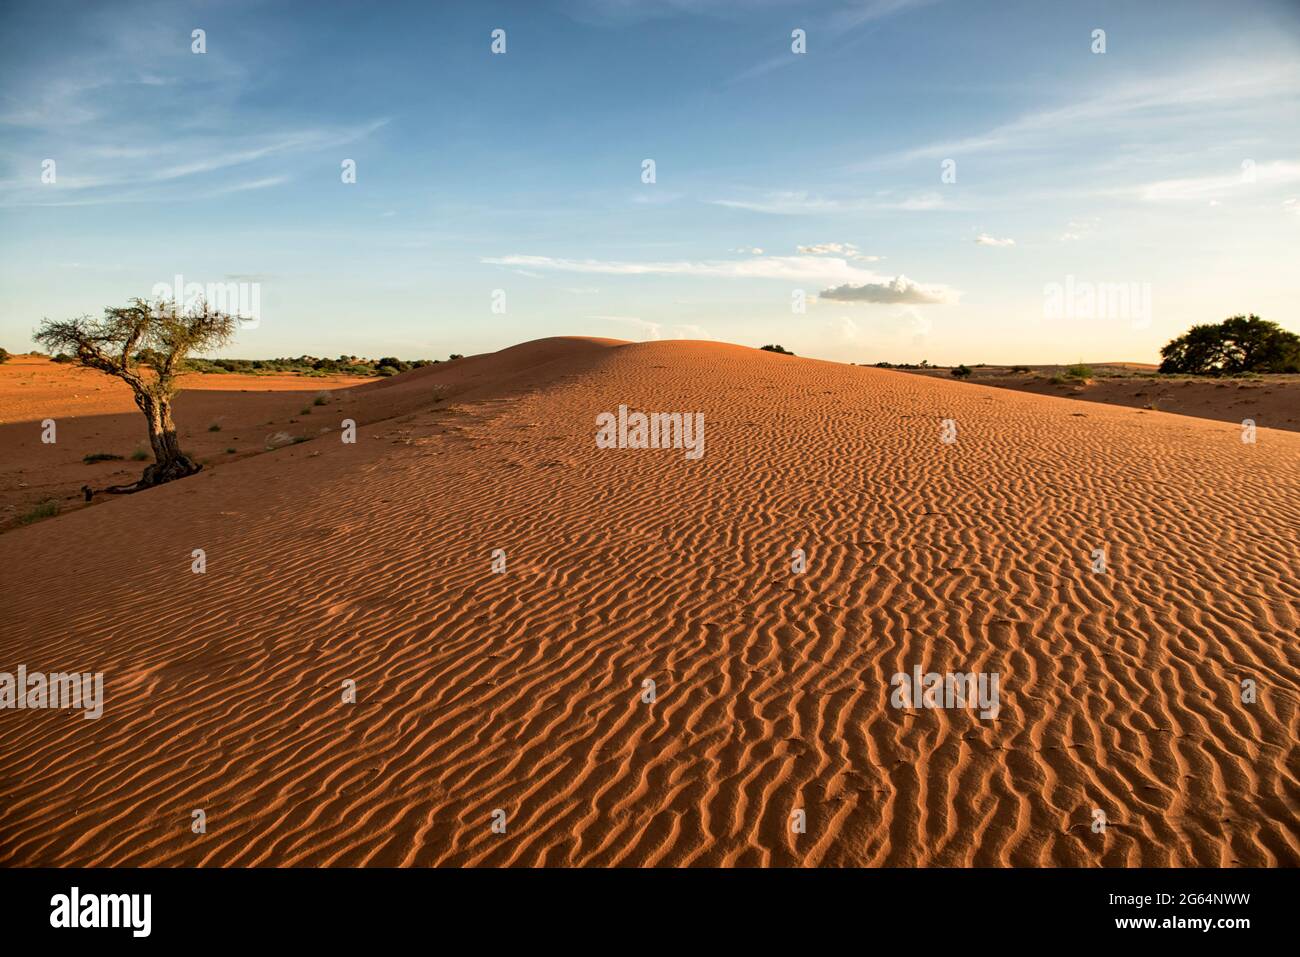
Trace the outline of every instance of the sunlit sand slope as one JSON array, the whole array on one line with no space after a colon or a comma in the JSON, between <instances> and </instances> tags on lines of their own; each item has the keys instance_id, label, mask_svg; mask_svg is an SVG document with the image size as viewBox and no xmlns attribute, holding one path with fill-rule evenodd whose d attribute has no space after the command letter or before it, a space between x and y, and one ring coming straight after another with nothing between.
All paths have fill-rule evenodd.
<instances>
[{"instance_id":1,"label":"sunlit sand slope","mask_svg":"<svg viewBox=\"0 0 1300 957\"><path fill-rule=\"evenodd\" d=\"M1253 445L1232 425L775 355L722 344L558 339L352 389L329 413L362 420L356 445L326 436L0 536L4 591L0 670L103 671L107 703L98 721L58 710L0 710L0 865L1295 865L1300 862L1300 649L1300 434L1261 429ZM619 408L705 414L705 454L693 461L680 449L597 449L596 416ZM891 679L912 670L998 673L1001 710L892 708ZM388 393L398 416L367 423L370 397ZM940 442L943 419L955 421L956 443ZM807 571L791 572L792 550L806 551ZM191 572L193 549L205 550L206 573ZM204 811L207 833L192 832L193 811Z\"/></svg>"}]
</instances>

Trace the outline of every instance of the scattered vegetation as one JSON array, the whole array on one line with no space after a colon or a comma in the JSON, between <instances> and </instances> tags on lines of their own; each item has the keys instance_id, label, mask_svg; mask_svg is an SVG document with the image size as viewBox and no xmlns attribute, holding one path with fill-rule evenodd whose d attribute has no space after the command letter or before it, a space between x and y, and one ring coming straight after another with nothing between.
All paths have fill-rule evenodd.
<instances>
[{"instance_id":1,"label":"scattered vegetation","mask_svg":"<svg viewBox=\"0 0 1300 957\"><path fill-rule=\"evenodd\" d=\"M1015 365L1009 369L1010 374L1027 374L1031 371L1029 367L1024 365Z\"/></svg>"},{"instance_id":2,"label":"scattered vegetation","mask_svg":"<svg viewBox=\"0 0 1300 957\"><path fill-rule=\"evenodd\" d=\"M315 397L313 404L316 406L325 406L327 403L327 396L323 394L320 394Z\"/></svg>"},{"instance_id":3,"label":"scattered vegetation","mask_svg":"<svg viewBox=\"0 0 1300 957\"><path fill-rule=\"evenodd\" d=\"M1065 379L1078 380L1086 380L1094 378L1094 370L1086 364L1079 363L1067 367L1063 370L1062 374Z\"/></svg>"},{"instance_id":4,"label":"scattered vegetation","mask_svg":"<svg viewBox=\"0 0 1300 957\"><path fill-rule=\"evenodd\" d=\"M122 460L122 456L116 454L106 453L96 453L92 454L88 454L83 457L84 464L92 464L98 462L105 461Z\"/></svg>"},{"instance_id":5,"label":"scattered vegetation","mask_svg":"<svg viewBox=\"0 0 1300 957\"><path fill-rule=\"evenodd\" d=\"M1278 324L1251 314L1233 316L1217 324L1200 324L1192 326L1188 332L1166 344L1161 350L1162 361L1158 372L1165 373L1218 376L1248 373L1300 373L1300 336L1281 328Z\"/></svg>"},{"instance_id":6,"label":"scattered vegetation","mask_svg":"<svg viewBox=\"0 0 1300 957\"><path fill-rule=\"evenodd\" d=\"M766 351L786 355L795 355L794 353L784 348L778 344L768 344L761 347L761 351Z\"/></svg>"},{"instance_id":7,"label":"scattered vegetation","mask_svg":"<svg viewBox=\"0 0 1300 957\"><path fill-rule=\"evenodd\" d=\"M58 502L53 499L46 499L18 518L18 524L26 525L36 521L56 515L59 510Z\"/></svg>"},{"instance_id":8,"label":"scattered vegetation","mask_svg":"<svg viewBox=\"0 0 1300 957\"><path fill-rule=\"evenodd\" d=\"M320 377L332 375L346 375L360 377L387 376L439 363L439 360L422 360L405 361L392 356L374 360L362 357L342 355L335 359L304 355L296 358L249 359L212 359L196 357L187 359L186 370L214 374L288 374ZM149 355L140 355L141 361L148 361Z\"/></svg>"}]
</instances>

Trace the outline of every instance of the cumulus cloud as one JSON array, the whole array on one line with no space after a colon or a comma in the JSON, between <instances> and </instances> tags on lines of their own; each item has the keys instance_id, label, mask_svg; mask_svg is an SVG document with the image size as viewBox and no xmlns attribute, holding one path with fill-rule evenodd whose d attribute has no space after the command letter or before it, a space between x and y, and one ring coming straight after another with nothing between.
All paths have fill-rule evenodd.
<instances>
[{"instance_id":1,"label":"cumulus cloud","mask_svg":"<svg viewBox=\"0 0 1300 957\"><path fill-rule=\"evenodd\" d=\"M975 238L975 243L979 245L999 247L1015 246L1015 240L1010 238L997 238L982 232Z\"/></svg>"},{"instance_id":2,"label":"cumulus cloud","mask_svg":"<svg viewBox=\"0 0 1300 957\"><path fill-rule=\"evenodd\" d=\"M944 304L956 301L956 294L945 287L920 285L901 275L890 280L853 285L847 284L822 291L818 298L837 301L882 304Z\"/></svg>"}]
</instances>

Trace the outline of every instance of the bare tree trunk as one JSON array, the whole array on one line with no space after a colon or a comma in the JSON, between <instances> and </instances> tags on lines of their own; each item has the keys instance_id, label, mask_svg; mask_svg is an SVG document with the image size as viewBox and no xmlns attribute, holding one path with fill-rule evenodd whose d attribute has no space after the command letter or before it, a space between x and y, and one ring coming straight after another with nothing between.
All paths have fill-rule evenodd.
<instances>
[{"instance_id":1,"label":"bare tree trunk","mask_svg":"<svg viewBox=\"0 0 1300 957\"><path fill-rule=\"evenodd\" d=\"M148 419L150 441L156 461L146 468L140 482L146 487L185 477L200 471L202 466L192 460L181 450L172 417L170 397L147 396L142 407Z\"/></svg>"},{"instance_id":2,"label":"bare tree trunk","mask_svg":"<svg viewBox=\"0 0 1300 957\"><path fill-rule=\"evenodd\" d=\"M147 418L150 442L156 462L149 465L136 483L124 486L113 486L103 489L108 493L131 493L191 475L201 470L202 466L193 460L181 450L172 417L170 396L161 396L138 390L134 399Z\"/></svg>"}]
</instances>

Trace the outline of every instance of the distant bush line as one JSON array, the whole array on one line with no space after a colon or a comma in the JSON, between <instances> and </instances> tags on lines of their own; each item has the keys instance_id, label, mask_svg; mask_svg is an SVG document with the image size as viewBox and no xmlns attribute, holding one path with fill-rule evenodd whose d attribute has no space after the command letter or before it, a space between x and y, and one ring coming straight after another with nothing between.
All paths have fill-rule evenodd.
<instances>
[{"instance_id":1,"label":"distant bush line","mask_svg":"<svg viewBox=\"0 0 1300 957\"><path fill-rule=\"evenodd\" d=\"M402 360L395 357L384 357L377 359L360 358L355 356L340 356L336 359L315 357L306 355L295 358L260 359L256 360L191 358L187 360L186 370L214 374L232 373L239 374L293 374L307 376L345 375L362 377L369 376L384 377L440 363L437 359ZM464 357L454 354L446 361L452 361ZM142 361L148 361L148 357L142 357Z\"/></svg>"}]
</instances>

